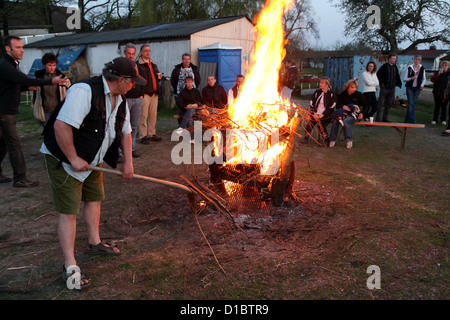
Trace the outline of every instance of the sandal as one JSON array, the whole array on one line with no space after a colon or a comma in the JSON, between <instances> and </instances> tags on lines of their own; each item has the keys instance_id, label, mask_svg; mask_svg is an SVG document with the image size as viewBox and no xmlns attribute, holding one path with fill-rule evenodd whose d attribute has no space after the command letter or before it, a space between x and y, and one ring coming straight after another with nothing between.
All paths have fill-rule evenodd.
<instances>
[{"instance_id":1,"label":"sandal","mask_svg":"<svg viewBox=\"0 0 450 320\"><path fill-rule=\"evenodd\" d=\"M88 250L91 254L104 254L108 255L117 256L121 254L119 250L119 252L114 251L115 245L114 246L110 243L108 243L103 240L98 244L97 245L93 245L89 243L87 244Z\"/></svg>"},{"instance_id":2,"label":"sandal","mask_svg":"<svg viewBox=\"0 0 450 320\"><path fill-rule=\"evenodd\" d=\"M69 266L69 271L67 271L64 264L63 265L63 269L62 278L66 285L68 289L75 290L82 290L86 289L90 287L90 282L87 276L82 273L81 272L78 266L74 265ZM89 282L84 281L82 280L86 280Z\"/></svg>"}]
</instances>

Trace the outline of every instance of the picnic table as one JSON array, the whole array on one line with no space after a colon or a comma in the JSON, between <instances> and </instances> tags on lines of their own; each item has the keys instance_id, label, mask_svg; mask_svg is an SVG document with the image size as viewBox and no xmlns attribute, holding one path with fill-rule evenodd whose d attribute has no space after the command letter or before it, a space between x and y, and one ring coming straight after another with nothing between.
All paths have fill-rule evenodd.
<instances>
[{"instance_id":1,"label":"picnic table","mask_svg":"<svg viewBox=\"0 0 450 320\"><path fill-rule=\"evenodd\" d=\"M303 78L298 80L300 84L301 83L308 83L309 87L310 90L311 88L311 83L319 83L320 81L321 80L317 77L305 77Z\"/></svg>"},{"instance_id":2,"label":"picnic table","mask_svg":"<svg viewBox=\"0 0 450 320\"><path fill-rule=\"evenodd\" d=\"M400 123L390 122L372 122L374 123L366 122L355 122L354 124L360 125L371 126L392 127L400 134L401 138L401 149L403 150L405 145L406 135L408 129L413 128L425 128L425 124Z\"/></svg>"}]
</instances>

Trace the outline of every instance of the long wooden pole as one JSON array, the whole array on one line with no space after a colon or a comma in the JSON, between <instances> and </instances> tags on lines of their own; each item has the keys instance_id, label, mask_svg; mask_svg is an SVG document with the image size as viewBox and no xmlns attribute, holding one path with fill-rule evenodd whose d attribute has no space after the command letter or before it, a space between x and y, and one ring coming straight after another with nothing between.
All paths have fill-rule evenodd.
<instances>
[{"instance_id":1,"label":"long wooden pole","mask_svg":"<svg viewBox=\"0 0 450 320\"><path fill-rule=\"evenodd\" d=\"M184 185L173 182L168 181L150 177L134 174L133 173L133 178L147 181L155 183L161 184L179 189L192 194L197 194L192 189ZM106 169L106 168L90 166L91 171L92 170L119 175L122 175L122 172L118 170Z\"/></svg>"}]
</instances>

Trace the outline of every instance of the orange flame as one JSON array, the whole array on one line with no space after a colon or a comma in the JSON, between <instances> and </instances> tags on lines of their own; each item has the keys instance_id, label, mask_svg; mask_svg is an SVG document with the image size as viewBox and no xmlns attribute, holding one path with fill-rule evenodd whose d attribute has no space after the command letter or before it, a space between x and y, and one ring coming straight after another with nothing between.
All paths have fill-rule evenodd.
<instances>
[{"instance_id":1,"label":"orange flame","mask_svg":"<svg viewBox=\"0 0 450 320\"><path fill-rule=\"evenodd\" d=\"M256 130L268 136L282 126L287 124L289 118L285 106L288 102L282 102L278 91L279 71L286 53L285 48L286 44L282 22L283 15L294 5L293 0L267 0L266 4L257 17L257 22L254 30L256 34L255 49L252 58L253 65L246 77L241 94L228 108L228 112L236 128L247 130ZM273 157L279 155L285 147L275 144L263 155L253 148L242 146L245 151L253 154L240 155L248 162L258 158L259 164L262 157L266 161L268 156ZM254 144L250 141L244 141L243 144ZM234 162L227 159L230 164Z\"/></svg>"}]
</instances>

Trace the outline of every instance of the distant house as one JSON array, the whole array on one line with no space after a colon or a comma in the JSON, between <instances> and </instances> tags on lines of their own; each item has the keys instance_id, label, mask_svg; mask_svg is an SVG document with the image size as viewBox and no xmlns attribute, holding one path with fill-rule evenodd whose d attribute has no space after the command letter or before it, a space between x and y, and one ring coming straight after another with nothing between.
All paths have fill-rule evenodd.
<instances>
[{"instance_id":1,"label":"distant house","mask_svg":"<svg viewBox=\"0 0 450 320\"><path fill-rule=\"evenodd\" d=\"M450 52L450 50L440 50L435 48L437 47L433 46L429 46L431 47L427 50L412 50L407 53L409 55L415 56L416 55L421 55L422 57L422 64L427 71L437 71L439 68L440 62L444 60L446 56L449 56Z\"/></svg>"},{"instance_id":2,"label":"distant house","mask_svg":"<svg viewBox=\"0 0 450 320\"><path fill-rule=\"evenodd\" d=\"M324 69L324 59L332 57L338 57L346 55L343 51L331 50L316 50L310 49L305 51L301 52L299 57L301 61L301 69L306 68L313 68Z\"/></svg>"},{"instance_id":3,"label":"distant house","mask_svg":"<svg viewBox=\"0 0 450 320\"><path fill-rule=\"evenodd\" d=\"M304 51L300 54L303 67L319 68L323 68L324 64L323 62L325 58L346 57L355 55L358 56L363 55L367 55L367 53L356 53L352 54L348 52L342 51L323 51L319 50L317 51L311 49ZM427 71L435 71L439 69L440 61L444 60L450 55L450 50L443 50L438 49L434 46L430 46L430 48L425 50L419 50L417 49L409 51L404 55L410 56L421 55L422 57L422 64ZM381 56L383 55L381 51L373 51L371 55L374 56Z\"/></svg>"},{"instance_id":4,"label":"distant house","mask_svg":"<svg viewBox=\"0 0 450 320\"><path fill-rule=\"evenodd\" d=\"M118 30L82 33L55 37L33 43L25 46L24 58L21 64L28 72L36 59L40 59L44 53L49 52L59 53L63 52L66 56L70 52L78 53L72 55L72 59L84 58L89 69L91 75L100 74L105 63L123 54L123 47L130 42L135 44L138 52L142 44L148 43L152 49L151 57L158 66L159 70L166 76L170 76L175 65L181 63L181 57L183 53L191 53L192 63L198 65L198 48L219 42L225 43L242 48L242 74L248 66L248 60L254 47L254 38L252 32L253 24L245 15L213 19L203 19L170 23L155 24Z\"/></svg>"}]
</instances>

